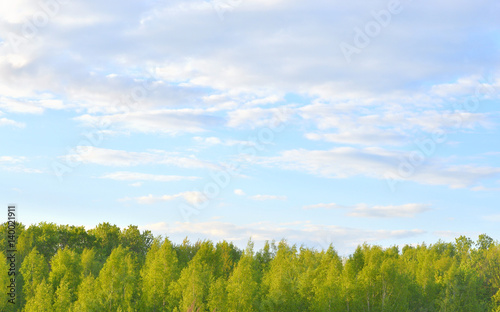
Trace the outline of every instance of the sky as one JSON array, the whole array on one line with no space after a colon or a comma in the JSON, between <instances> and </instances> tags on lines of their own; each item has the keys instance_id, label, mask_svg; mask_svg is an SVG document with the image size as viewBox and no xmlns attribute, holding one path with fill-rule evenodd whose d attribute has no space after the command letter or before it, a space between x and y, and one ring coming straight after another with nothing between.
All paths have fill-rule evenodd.
<instances>
[{"instance_id":1,"label":"sky","mask_svg":"<svg viewBox=\"0 0 500 312\"><path fill-rule=\"evenodd\" d=\"M180 243L185 236L191 239L230 240L243 249L250 238L260 248L266 240L286 239L289 243L320 249L333 245L341 254L349 254L362 242L384 246L452 241L461 234L475 239L483 233L500 240L500 105L500 2L492 0L389 1L285 0L144 0L101 1L89 0L24 0L0 3L0 194L7 219L7 204L18 205L18 221L28 225L42 221L91 227L106 221L124 228L131 224Z\"/></svg>"}]
</instances>

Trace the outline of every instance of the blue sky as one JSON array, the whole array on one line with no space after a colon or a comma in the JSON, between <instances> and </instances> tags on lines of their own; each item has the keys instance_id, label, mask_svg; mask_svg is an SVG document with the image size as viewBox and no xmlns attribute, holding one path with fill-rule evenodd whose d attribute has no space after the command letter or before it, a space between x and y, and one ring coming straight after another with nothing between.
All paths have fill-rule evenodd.
<instances>
[{"instance_id":1,"label":"blue sky","mask_svg":"<svg viewBox=\"0 0 500 312\"><path fill-rule=\"evenodd\" d=\"M499 1L369 1L222 0L204 1L100 1L27 0L0 4L0 196L5 205L15 202L19 207L19 221L28 224L44 221L92 227L103 221L124 227L133 224L180 242L183 238L233 241L243 248L250 237L260 246L266 240L287 238L290 242L323 249L332 243L343 254L352 252L356 245L365 242L386 246L448 240L463 234L475 239L481 232L500 239L500 146L499 142L500 36Z\"/></svg>"}]
</instances>

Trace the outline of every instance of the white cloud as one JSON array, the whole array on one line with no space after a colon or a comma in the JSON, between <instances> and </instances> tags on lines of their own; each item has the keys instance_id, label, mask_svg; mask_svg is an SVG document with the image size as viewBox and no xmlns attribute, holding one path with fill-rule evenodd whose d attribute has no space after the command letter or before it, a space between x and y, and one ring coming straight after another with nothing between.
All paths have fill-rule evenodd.
<instances>
[{"instance_id":1,"label":"white cloud","mask_svg":"<svg viewBox=\"0 0 500 312\"><path fill-rule=\"evenodd\" d=\"M26 124L12 120L5 118L0 118L0 126L13 126L19 128L24 128Z\"/></svg>"},{"instance_id":2,"label":"white cloud","mask_svg":"<svg viewBox=\"0 0 500 312\"><path fill-rule=\"evenodd\" d=\"M250 197L253 200L261 201L272 200L279 200L283 201L287 200L287 198L286 196L270 195L265 195L257 194L259 195L254 195Z\"/></svg>"},{"instance_id":3,"label":"white cloud","mask_svg":"<svg viewBox=\"0 0 500 312\"><path fill-rule=\"evenodd\" d=\"M255 146L256 144L255 142L249 141L239 140L227 139L223 139L216 137L203 137L197 136L192 138L194 139L194 140L201 143L209 145L220 145L233 146L238 145L251 146Z\"/></svg>"},{"instance_id":4,"label":"white cloud","mask_svg":"<svg viewBox=\"0 0 500 312\"><path fill-rule=\"evenodd\" d=\"M470 237L474 236L475 233L473 233L466 231L461 232L445 230L437 230L439 231L434 231L431 233L437 237L441 238L445 237L450 238L457 238L463 235Z\"/></svg>"},{"instance_id":5,"label":"white cloud","mask_svg":"<svg viewBox=\"0 0 500 312\"><path fill-rule=\"evenodd\" d=\"M170 182L175 181L188 180L193 181L191 180L201 179L198 177L186 176L164 175L149 174L134 172L129 172L121 171L119 172L115 172L106 174L100 177L104 179L110 179L124 181L143 181L166 182Z\"/></svg>"},{"instance_id":6,"label":"white cloud","mask_svg":"<svg viewBox=\"0 0 500 312\"><path fill-rule=\"evenodd\" d=\"M0 169L6 171L16 172L29 173L44 173L44 171L39 169L31 168L26 167L25 163L28 161L28 158L23 156L0 156Z\"/></svg>"},{"instance_id":7,"label":"white cloud","mask_svg":"<svg viewBox=\"0 0 500 312\"><path fill-rule=\"evenodd\" d=\"M250 199L258 201L275 200L279 200L283 201L287 200L287 196L271 195L270 195L256 194L258 195L248 196L249 200ZM247 195L243 190L239 189L235 189L233 193L239 196L245 196Z\"/></svg>"},{"instance_id":8,"label":"white cloud","mask_svg":"<svg viewBox=\"0 0 500 312\"><path fill-rule=\"evenodd\" d=\"M372 178L387 180L388 178L403 181L414 181L422 184L439 185L446 185L452 188L460 188L472 186L483 179L493 178L500 175L500 168L492 167L482 167L470 165L451 165L448 161L434 157L425 157L425 162L412 166L413 171L400 170L400 166L414 157L411 152L405 152L391 151L375 147L359 149L350 147L340 147L329 150L311 150L299 149L284 151L280 156L270 157L260 157L256 162L268 166L277 166L285 169L299 171L327 178L347 178L360 175Z\"/></svg>"},{"instance_id":9,"label":"white cloud","mask_svg":"<svg viewBox=\"0 0 500 312\"><path fill-rule=\"evenodd\" d=\"M293 112L291 108L287 106L283 106L276 108L269 108L265 109L260 107L247 109L241 109L230 111L228 114L228 119L227 126L236 128L243 127L248 127L252 128L261 127L277 127L283 123L287 122L291 117Z\"/></svg>"},{"instance_id":10,"label":"white cloud","mask_svg":"<svg viewBox=\"0 0 500 312\"><path fill-rule=\"evenodd\" d=\"M415 203L399 205L378 206L371 206L364 204L360 204L352 206L339 205L335 203L322 203L318 204L304 206L303 209L316 209L320 208L327 209L343 209L348 211L347 215L354 217L386 218L413 218L415 216L431 209L429 204L419 204Z\"/></svg>"},{"instance_id":11,"label":"white cloud","mask_svg":"<svg viewBox=\"0 0 500 312\"><path fill-rule=\"evenodd\" d=\"M500 214L493 214L491 215L487 215L482 217L483 220L493 222L500 222Z\"/></svg>"},{"instance_id":12,"label":"white cloud","mask_svg":"<svg viewBox=\"0 0 500 312\"><path fill-rule=\"evenodd\" d=\"M412 144L416 131L431 134L439 131L447 133L463 132L479 128L491 128L494 124L493 114L473 112L468 112L464 109L460 110L455 110L454 106L444 107L442 101L438 99L434 99L430 106L422 105L421 95L416 94L412 95L388 94L390 95L379 94L379 95L357 101L351 104L350 102L335 104L316 103L304 106L298 110L298 114L306 121L310 121L319 131L305 133L306 138L313 140L321 140L344 144L351 144L371 146L390 145L405 145Z\"/></svg>"},{"instance_id":13,"label":"white cloud","mask_svg":"<svg viewBox=\"0 0 500 312\"><path fill-rule=\"evenodd\" d=\"M481 191L496 192L500 192L500 187L488 187L480 185L472 188L473 191Z\"/></svg>"},{"instance_id":14,"label":"white cloud","mask_svg":"<svg viewBox=\"0 0 500 312\"><path fill-rule=\"evenodd\" d=\"M282 96L272 95L267 97L252 100L246 103L246 105L253 106L264 105L269 104L273 104L283 100L283 98Z\"/></svg>"},{"instance_id":15,"label":"white cloud","mask_svg":"<svg viewBox=\"0 0 500 312\"><path fill-rule=\"evenodd\" d=\"M59 157L62 159L67 159L72 162L77 161L107 166L127 167L148 164L162 164L175 166L183 168L204 168L215 169L220 168L216 165L205 161L200 160L193 156L187 157L180 156L176 153L168 152L160 150L151 150L147 152L132 152L121 150L116 150L100 148L89 146L78 146L67 155Z\"/></svg>"},{"instance_id":16,"label":"white cloud","mask_svg":"<svg viewBox=\"0 0 500 312\"><path fill-rule=\"evenodd\" d=\"M370 145L372 146L377 144L386 145L402 145L408 142L408 138L403 135L392 133L385 132L378 129L371 129L371 131L367 129L361 131L358 130L354 131L348 131L337 133L326 133L322 134L314 133L308 133L304 136L311 140L324 140L324 141L348 144Z\"/></svg>"},{"instance_id":17,"label":"white cloud","mask_svg":"<svg viewBox=\"0 0 500 312\"><path fill-rule=\"evenodd\" d=\"M240 189L235 189L234 191L234 195L235 194L239 196L243 196L246 195L244 191Z\"/></svg>"},{"instance_id":18,"label":"white cloud","mask_svg":"<svg viewBox=\"0 0 500 312\"><path fill-rule=\"evenodd\" d=\"M196 109L180 109L176 110L166 109L161 110L149 110L101 116L94 116L87 114L81 116L75 119L88 125L100 124L105 120L110 123L112 127L125 130L147 133L163 133L176 134L186 132L205 132L209 127L213 127L221 124L222 120L218 117L212 116L202 110Z\"/></svg>"},{"instance_id":19,"label":"white cloud","mask_svg":"<svg viewBox=\"0 0 500 312\"><path fill-rule=\"evenodd\" d=\"M30 173L44 173L44 171L39 169L31 168L25 166L25 164L28 160L28 158L23 156L0 156L0 169L4 170L5 171L15 172Z\"/></svg>"},{"instance_id":20,"label":"white cloud","mask_svg":"<svg viewBox=\"0 0 500 312\"><path fill-rule=\"evenodd\" d=\"M21 163L25 161L26 161L26 157L8 156L0 156L0 163L4 163L11 164Z\"/></svg>"},{"instance_id":21,"label":"white cloud","mask_svg":"<svg viewBox=\"0 0 500 312\"><path fill-rule=\"evenodd\" d=\"M348 214L349 216L358 217L386 218L412 218L419 214L424 212L430 210L430 205L424 204L411 204L384 206L373 206L371 207L367 205L361 204L351 209Z\"/></svg>"},{"instance_id":22,"label":"white cloud","mask_svg":"<svg viewBox=\"0 0 500 312\"><path fill-rule=\"evenodd\" d=\"M500 89L500 81L486 82L483 77L476 75L457 79L457 81L453 83L443 83L432 86L431 92L441 97L446 98L455 99L463 97L475 98L480 101L483 98L498 98L499 94L496 90Z\"/></svg>"},{"instance_id":23,"label":"white cloud","mask_svg":"<svg viewBox=\"0 0 500 312\"><path fill-rule=\"evenodd\" d=\"M31 99L15 98L11 98L5 97L0 95L0 107L5 110L9 112L31 114L39 114L43 113L45 109L63 109L64 107L63 102L60 100L52 98L52 94L42 94L37 97L39 98L35 100Z\"/></svg>"},{"instance_id":24,"label":"white cloud","mask_svg":"<svg viewBox=\"0 0 500 312\"><path fill-rule=\"evenodd\" d=\"M346 206L339 205L335 203L318 203L320 204L309 205L303 206L303 209L309 210L310 209L316 209L321 208L328 209L345 208Z\"/></svg>"},{"instance_id":25,"label":"white cloud","mask_svg":"<svg viewBox=\"0 0 500 312\"><path fill-rule=\"evenodd\" d=\"M418 229L406 230L368 230L344 227L332 225L328 226L312 224L308 221L289 224L267 222L239 225L227 222L215 221L208 222L178 222L170 224L160 223L142 226L140 228L153 230L160 234L166 234L171 238L181 240L187 236L192 240L201 239L210 239L215 241L224 240L232 241L241 248L245 248L247 241L251 238L259 247L266 241L286 239L289 243L326 249L331 244L343 254L352 253L356 246L365 242L381 244L384 240L392 241L405 238L418 237L426 232Z\"/></svg>"},{"instance_id":26,"label":"white cloud","mask_svg":"<svg viewBox=\"0 0 500 312\"><path fill-rule=\"evenodd\" d=\"M358 18L386 7L387 3L378 0L369 4L312 1L306 4L298 1L247 1L228 14L223 32L215 10L209 2L145 2L123 1L120 7L77 1L63 8L35 38L24 44L20 52L14 54L5 37L0 53L0 105L15 112L41 113L46 109L71 109L85 113L76 120L92 123L101 118L109 118L113 126L124 131L175 134L185 132L197 133L221 126L240 128L267 126L287 93L294 93L310 98L324 112L320 114L305 109L297 114L315 123L320 130L339 128L334 132L316 133L311 137L333 142L369 145L370 141L396 145L409 135L405 130L413 126L428 129L446 126L432 112L422 118L421 111L415 108L474 93L474 85L483 78L470 73L459 60L442 56L450 51L468 56L466 68L490 68L494 75L498 70L498 66L491 67L495 49L486 49L481 54L471 48L475 46L496 46L496 37L488 30L496 25L496 17L483 12L494 12L497 4L491 1L483 1L474 7L467 4L451 5L447 2L431 7L441 18L428 19L428 3L411 4L412 8L404 11L406 19L393 19L388 27L348 65L339 48L339 43L352 41L353 29L367 23ZM41 9L35 2L25 1L19 4L6 6L0 15L11 22L2 24L0 28L4 33L17 33L27 19ZM466 126L482 126L488 116L476 114L466 117ZM342 108L361 109L357 117L335 114ZM137 98L130 112L118 99L128 99ZM62 57L55 58L49 49L55 45L65 52ZM94 36L85 36L94 27L107 29ZM427 88L422 88L420 81L436 81ZM494 76L488 84L496 88L500 85ZM470 18L481 11L482 20ZM282 23L275 23L284 15L289 17ZM398 107L397 115L386 113ZM291 121L293 116L285 115L284 121ZM352 124L365 126L352 128ZM255 27L256 17L260 24Z\"/></svg>"},{"instance_id":27,"label":"white cloud","mask_svg":"<svg viewBox=\"0 0 500 312\"><path fill-rule=\"evenodd\" d=\"M121 201L131 201L131 200L135 201L139 204L152 204L162 202L171 201L179 198L183 199L190 204L197 205L206 201L207 201L207 197L203 195L203 193L196 191L189 191L171 195L154 196L151 194L144 196L132 198L126 197L118 200Z\"/></svg>"}]
</instances>

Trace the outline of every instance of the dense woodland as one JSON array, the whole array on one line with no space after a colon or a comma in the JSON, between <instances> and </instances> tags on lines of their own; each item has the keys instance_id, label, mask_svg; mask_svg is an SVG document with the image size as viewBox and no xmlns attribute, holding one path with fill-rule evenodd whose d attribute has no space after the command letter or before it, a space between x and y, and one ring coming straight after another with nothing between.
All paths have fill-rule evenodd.
<instances>
[{"instance_id":1,"label":"dense woodland","mask_svg":"<svg viewBox=\"0 0 500 312\"><path fill-rule=\"evenodd\" d=\"M267 243L262 250L254 251L252 241L244 251L239 249L229 242L200 241L191 243L186 239L182 244L174 244L166 238L155 237L148 231L141 232L135 225L123 229L105 222L88 231L83 227L41 223L25 228L21 223L18 227L17 258L16 264L18 268L16 305L9 304L5 290L1 293L0 311L48 311L52 312L87 311L366 311L500 311L500 244L486 235L482 235L475 241L463 236L456 239L454 243L438 242L437 244L386 248L364 244L348 257L340 257L332 246L324 251L288 245L286 241ZM9 285L7 261L2 261L1 266L0 283L4 289ZM7 224L1 226L1 245L7 246Z\"/></svg>"}]
</instances>

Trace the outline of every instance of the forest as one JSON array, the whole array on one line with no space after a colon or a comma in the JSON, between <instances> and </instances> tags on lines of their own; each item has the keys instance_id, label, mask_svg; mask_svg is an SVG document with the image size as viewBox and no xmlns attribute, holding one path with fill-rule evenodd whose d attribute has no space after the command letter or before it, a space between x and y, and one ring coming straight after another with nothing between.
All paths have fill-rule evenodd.
<instances>
[{"instance_id":1,"label":"forest","mask_svg":"<svg viewBox=\"0 0 500 312\"><path fill-rule=\"evenodd\" d=\"M457 237L453 243L439 241L435 244L385 248L375 245L364 244L357 247L354 253L342 258L331 245L326 251L288 244L286 240L267 242L261 250L255 251L251 240L243 251L230 242L190 241L186 238L181 244L175 244L167 238L152 235L151 231L141 231L133 225L123 229L108 223L102 223L88 231L82 226L59 225L52 223L40 223L27 227L18 223L16 254L16 302L12 304L6 291L1 294L0 311L53 312L86 311L304 311L500 311L500 244L484 233L474 241L466 236ZM3 234L0 238L4 251L4 261L0 262L0 283L5 291L10 282L6 250L8 245L8 226L6 222L0 226Z\"/></svg>"}]
</instances>

